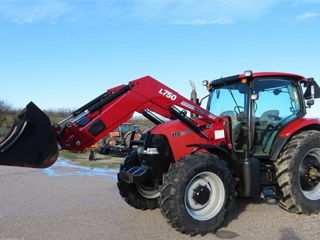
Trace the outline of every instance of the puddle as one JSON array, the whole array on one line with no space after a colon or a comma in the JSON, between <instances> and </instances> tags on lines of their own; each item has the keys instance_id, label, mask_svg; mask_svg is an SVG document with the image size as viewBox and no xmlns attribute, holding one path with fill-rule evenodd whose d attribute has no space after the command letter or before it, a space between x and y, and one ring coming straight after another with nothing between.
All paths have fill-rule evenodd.
<instances>
[{"instance_id":1,"label":"puddle","mask_svg":"<svg viewBox=\"0 0 320 240\"><path fill-rule=\"evenodd\" d=\"M102 176L107 177L112 179L116 179L117 177L118 170L114 169L103 168L89 167L72 164L68 162L68 160L62 157L59 157L57 161L50 167L42 170L43 172L49 176L54 176L58 177L63 176L87 176L91 177L98 176Z\"/></svg>"}]
</instances>

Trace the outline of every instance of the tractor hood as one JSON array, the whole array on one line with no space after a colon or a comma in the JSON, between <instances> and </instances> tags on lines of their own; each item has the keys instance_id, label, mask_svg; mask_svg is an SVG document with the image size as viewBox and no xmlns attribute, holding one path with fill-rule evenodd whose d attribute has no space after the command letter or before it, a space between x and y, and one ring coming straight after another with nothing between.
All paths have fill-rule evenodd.
<instances>
[{"instance_id":1,"label":"tractor hood","mask_svg":"<svg viewBox=\"0 0 320 240\"><path fill-rule=\"evenodd\" d=\"M153 128L149 130L152 135L164 135L167 139L171 148L175 161L182 157L187 155L193 151L197 149L196 145L203 144L207 144L219 146L222 145L228 146L228 135L226 134L226 130L224 126L224 122L228 119L224 117L217 117L213 123L209 124L201 118L194 118L192 119L202 130L209 138L208 139L198 134L185 124L179 120L175 120L166 122L162 124L158 125Z\"/></svg>"}]
</instances>

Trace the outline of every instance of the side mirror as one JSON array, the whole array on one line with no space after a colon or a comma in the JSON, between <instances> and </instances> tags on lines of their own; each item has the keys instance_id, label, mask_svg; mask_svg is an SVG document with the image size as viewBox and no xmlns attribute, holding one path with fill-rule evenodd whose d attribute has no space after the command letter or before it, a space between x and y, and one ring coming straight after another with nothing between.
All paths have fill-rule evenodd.
<instances>
[{"instance_id":1,"label":"side mirror","mask_svg":"<svg viewBox=\"0 0 320 240\"><path fill-rule=\"evenodd\" d=\"M304 99L307 100L306 103L307 106L305 107L311 108L311 106L315 104L314 98L320 98L320 88L318 84L317 84L313 78L309 78L307 83L305 83L306 90L303 96L304 96Z\"/></svg>"},{"instance_id":2,"label":"side mirror","mask_svg":"<svg viewBox=\"0 0 320 240\"><path fill-rule=\"evenodd\" d=\"M320 98L320 88L319 86L313 78L309 78L307 83L305 83L306 90L303 96L305 97L303 98L307 100L311 99Z\"/></svg>"}]
</instances>

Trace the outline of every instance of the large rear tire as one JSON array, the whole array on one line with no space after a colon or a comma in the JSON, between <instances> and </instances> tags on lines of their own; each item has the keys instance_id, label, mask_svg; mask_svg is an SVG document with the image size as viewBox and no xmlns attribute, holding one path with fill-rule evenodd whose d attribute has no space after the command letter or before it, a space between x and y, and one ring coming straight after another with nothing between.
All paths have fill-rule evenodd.
<instances>
[{"instance_id":1,"label":"large rear tire","mask_svg":"<svg viewBox=\"0 0 320 240\"><path fill-rule=\"evenodd\" d=\"M316 176L320 171L320 131L310 130L301 132L293 136L291 140L286 144L275 164L276 168L276 174L279 186L282 193L282 197L279 201L279 205L286 210L290 212L311 214L320 212L320 177Z\"/></svg>"},{"instance_id":2,"label":"large rear tire","mask_svg":"<svg viewBox=\"0 0 320 240\"><path fill-rule=\"evenodd\" d=\"M193 235L199 234L203 235L210 232L216 232L224 223L234 202L235 191L233 178L229 170L224 162L216 156L208 153L198 153L182 158L177 164L172 164L167 174L164 174L163 183L160 189L160 193L159 204L163 215L168 223L177 230L183 233Z\"/></svg>"},{"instance_id":3,"label":"large rear tire","mask_svg":"<svg viewBox=\"0 0 320 240\"><path fill-rule=\"evenodd\" d=\"M118 181L117 185L119 190L119 192L123 199L131 206L137 209L145 210L158 208L158 198L160 194L158 188L154 188L154 187L147 183L143 183L137 184L131 183L129 184L121 180L118 174ZM133 153L126 157L124 163L120 165L120 170L125 169L129 167L138 166L139 164L136 153Z\"/></svg>"}]
</instances>

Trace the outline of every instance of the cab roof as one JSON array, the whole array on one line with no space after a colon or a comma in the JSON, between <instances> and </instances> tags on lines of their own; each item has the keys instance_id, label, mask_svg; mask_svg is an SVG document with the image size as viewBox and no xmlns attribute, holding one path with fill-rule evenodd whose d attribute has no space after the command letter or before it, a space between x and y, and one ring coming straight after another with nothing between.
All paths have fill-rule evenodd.
<instances>
[{"instance_id":1,"label":"cab roof","mask_svg":"<svg viewBox=\"0 0 320 240\"><path fill-rule=\"evenodd\" d=\"M228 77L222 78L215 80L214 80L209 84L213 87L222 86L222 85L235 83L245 78L265 78L272 77L270 78L276 77L290 79L301 82L303 83L308 81L307 78L304 77L300 75L288 73L276 72L255 72L249 77L245 76L245 74L241 74Z\"/></svg>"}]
</instances>

